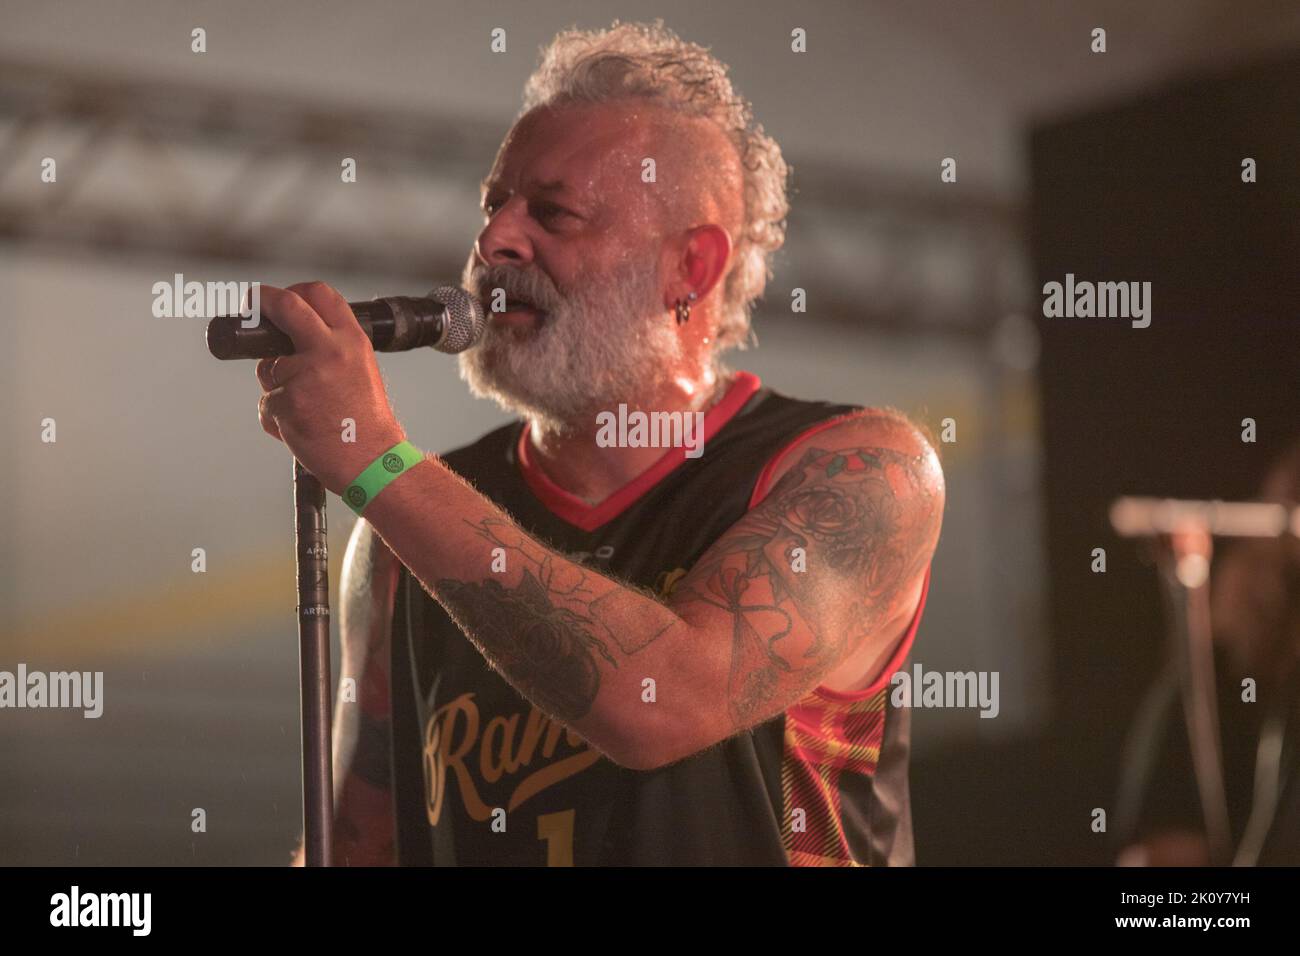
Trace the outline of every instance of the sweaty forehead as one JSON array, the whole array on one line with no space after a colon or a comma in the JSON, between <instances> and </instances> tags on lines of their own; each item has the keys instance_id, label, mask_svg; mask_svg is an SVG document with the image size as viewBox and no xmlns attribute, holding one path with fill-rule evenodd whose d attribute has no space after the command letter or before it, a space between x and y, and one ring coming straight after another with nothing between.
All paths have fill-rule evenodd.
<instances>
[{"instance_id":1,"label":"sweaty forehead","mask_svg":"<svg viewBox=\"0 0 1300 956\"><path fill-rule=\"evenodd\" d=\"M683 116L662 105L645 100L630 99L606 103L576 103L539 107L520 118L505 139L486 183L513 190L533 184L562 182L573 197L622 208L638 229L648 226L652 215L664 223L683 225L703 217L737 230L743 209L740 159L724 134L705 120ZM655 159L658 189L645 189L645 159Z\"/></svg>"},{"instance_id":2,"label":"sweaty forehead","mask_svg":"<svg viewBox=\"0 0 1300 956\"><path fill-rule=\"evenodd\" d=\"M653 108L648 104L618 103L614 104L578 104L559 107L540 107L523 116L505 138L489 179L514 188L522 178L549 181L563 179L571 188L597 184L601 179L622 179L631 165L639 167L641 156L646 155L654 133L649 114Z\"/></svg>"}]
</instances>

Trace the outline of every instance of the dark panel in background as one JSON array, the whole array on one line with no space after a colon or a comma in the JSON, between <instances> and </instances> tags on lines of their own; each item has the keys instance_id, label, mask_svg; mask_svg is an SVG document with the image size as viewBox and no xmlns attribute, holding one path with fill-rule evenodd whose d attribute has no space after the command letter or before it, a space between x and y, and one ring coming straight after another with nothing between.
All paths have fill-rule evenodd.
<instances>
[{"instance_id":1,"label":"dark panel in background","mask_svg":"<svg viewBox=\"0 0 1300 956\"><path fill-rule=\"evenodd\" d=\"M1111 859L1109 842L1089 832L1091 807L1113 809L1122 740L1140 697L1162 658L1165 626L1154 573L1133 545L1108 530L1108 503L1123 494L1236 499L1253 498L1265 471L1300 431L1300 61L1295 57L1160 90L1135 102L1042 125L1030 137L1032 169L1031 237L1038 304L1047 281L1151 281L1151 327L1134 329L1126 318L1039 318L1050 624L1054 717L1043 737L1019 747L973 747L916 765L913 779L919 863L1105 863ZM1090 552L1097 546L1107 549L1108 573L1092 574ZM1241 421L1250 416L1259 424L1256 444L1241 442ZM1258 182L1241 182L1242 158L1257 160Z\"/></svg>"}]
</instances>

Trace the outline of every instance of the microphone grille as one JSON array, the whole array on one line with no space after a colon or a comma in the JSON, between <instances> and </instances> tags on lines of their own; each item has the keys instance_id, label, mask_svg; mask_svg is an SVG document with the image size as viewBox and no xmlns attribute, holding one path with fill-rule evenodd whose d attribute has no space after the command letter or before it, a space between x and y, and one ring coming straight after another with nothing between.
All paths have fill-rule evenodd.
<instances>
[{"instance_id":1,"label":"microphone grille","mask_svg":"<svg viewBox=\"0 0 1300 956\"><path fill-rule=\"evenodd\" d=\"M486 316L482 304L472 295L459 287L451 286L439 286L429 293L429 297L446 307L447 322L444 334L434 347L439 351L452 354L462 352L475 344L484 330Z\"/></svg>"}]
</instances>

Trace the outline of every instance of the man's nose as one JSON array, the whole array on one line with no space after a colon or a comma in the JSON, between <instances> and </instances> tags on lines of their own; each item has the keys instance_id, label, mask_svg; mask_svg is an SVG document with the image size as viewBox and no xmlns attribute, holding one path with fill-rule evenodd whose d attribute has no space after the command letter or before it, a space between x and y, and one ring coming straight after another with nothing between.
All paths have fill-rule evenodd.
<instances>
[{"instance_id":1,"label":"man's nose","mask_svg":"<svg viewBox=\"0 0 1300 956\"><path fill-rule=\"evenodd\" d=\"M513 198L500 207L480 233L475 248L478 258L486 265L529 263L533 261L533 248L525 227L526 205L521 196Z\"/></svg>"}]
</instances>

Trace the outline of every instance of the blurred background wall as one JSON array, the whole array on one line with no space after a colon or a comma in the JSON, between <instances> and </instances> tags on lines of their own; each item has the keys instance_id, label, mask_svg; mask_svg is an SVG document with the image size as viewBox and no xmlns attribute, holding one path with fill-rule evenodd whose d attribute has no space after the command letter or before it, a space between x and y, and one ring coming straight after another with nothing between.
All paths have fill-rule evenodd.
<instances>
[{"instance_id":1,"label":"blurred background wall","mask_svg":"<svg viewBox=\"0 0 1300 956\"><path fill-rule=\"evenodd\" d=\"M1093 725L1074 721L1091 686L1073 683L1069 653L1087 655L1088 633L1049 613L1048 508L1071 508L1045 484L1037 246L1057 244L1048 277L1086 260L1130 227L1122 215L1098 221L1082 258L1071 259L1070 230L1116 182L1082 182L1120 133L1067 162L1042 153L1046 143L1067 154L1094 119L1143 100L1155 116L1171 92L1243 74L1294 92L1300 15L1292 2L820 2L426 2L0 3L0 278L9 343L0 360L9 509L0 573L0 669L104 670L105 716L90 721L71 711L0 711L0 863L274 864L285 860L301 826L289 456L258 428L252 363L216 363L203 349L203 320L152 317L153 285L182 272L187 280L330 281L349 299L416 293L457 277L479 225L477 186L513 117L539 48L561 27L656 18L720 56L793 167L791 227L756 325L760 348L732 356L775 388L795 395L901 407L938 430L952 418L958 440L942 446L950 498L926 618L912 660L930 669L999 671L1002 713L918 710L913 785L919 863L1103 862L1102 848L1071 815L1104 802L1131 698L1119 693ZM381 359L397 411L417 445L447 451L502 421L496 407L470 399L447 357L409 353ZM1277 142L1279 100L1244 96L1260 143ZM1194 97L1169 118L1165 135L1215 135ZM333 582L354 517L331 501ZM1295 175L1294 148L1261 177ZM807 30L808 53L790 54L790 30ZM339 182L343 156L357 159L357 183ZM40 182L45 156L58 158L58 183ZM1107 53L1090 53L1091 29L1107 29ZM957 183L939 182L943 158L957 159ZM490 53L489 32L507 30L507 53ZM791 289L807 290L808 312L790 312ZM43 418L57 421L57 443L39 441ZM191 810L206 809L207 833L191 833ZM206 29L207 53L190 52L193 28ZM192 548L206 549L207 572L191 572Z\"/></svg>"}]
</instances>

